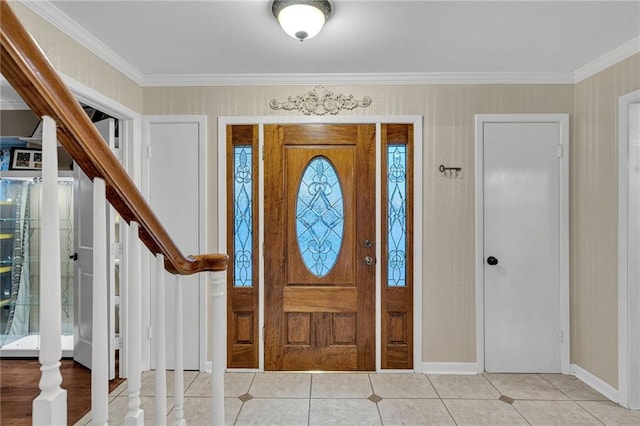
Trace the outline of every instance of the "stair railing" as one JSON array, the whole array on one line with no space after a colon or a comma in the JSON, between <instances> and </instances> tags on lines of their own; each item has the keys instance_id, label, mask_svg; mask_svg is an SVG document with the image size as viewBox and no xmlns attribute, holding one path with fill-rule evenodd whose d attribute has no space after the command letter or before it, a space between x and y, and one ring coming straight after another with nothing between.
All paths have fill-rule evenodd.
<instances>
[{"instance_id":1,"label":"stair railing","mask_svg":"<svg viewBox=\"0 0 640 426\"><path fill-rule=\"evenodd\" d=\"M41 368L40 395L33 401L33 425L67 424L67 403L60 370L61 348L61 323L60 236L58 231L57 168L57 147L58 141L94 183L94 241L93 264L94 269L92 349L92 424L108 424L108 377L107 268L106 201L110 203L129 225L127 271L128 277L126 346L127 350L128 406L125 425L140 425L144 424L144 413L140 406L140 394L142 363L142 344L141 241L156 258L156 272L168 271L176 276L175 371L175 390L174 425L185 424L183 405L184 400L182 354L182 289L179 276L203 272L211 272L209 283L210 304L216 324L225 324L225 285L228 257L224 254L208 254L183 256L123 167L113 154L70 91L11 9L6 0L0 0L0 71L36 115L43 118L43 219L41 225L41 294L45 295L40 302ZM155 340L156 362L156 383L155 424L166 424L166 372L164 333L164 293L163 278L159 278L158 286L159 292L156 321L158 329ZM210 352L213 356L212 369L212 424L224 424L224 379L225 357L216 354L224 354L226 334L224 326L213 327Z\"/></svg>"}]
</instances>

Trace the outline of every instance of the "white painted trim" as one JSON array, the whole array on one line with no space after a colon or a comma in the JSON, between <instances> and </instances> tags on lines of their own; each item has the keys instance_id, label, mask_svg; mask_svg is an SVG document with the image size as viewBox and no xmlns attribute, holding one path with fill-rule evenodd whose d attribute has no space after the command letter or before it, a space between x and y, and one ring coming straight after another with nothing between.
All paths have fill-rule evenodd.
<instances>
[{"instance_id":1,"label":"white painted trim","mask_svg":"<svg viewBox=\"0 0 640 426\"><path fill-rule=\"evenodd\" d=\"M228 368L224 371L230 372L239 373L257 373L264 372L263 366L259 368L254 369L248 368ZM204 370L204 372L211 373L212 369L212 361L207 361L206 366L206 370Z\"/></svg>"},{"instance_id":2,"label":"white painted trim","mask_svg":"<svg viewBox=\"0 0 640 426\"><path fill-rule=\"evenodd\" d=\"M382 260L382 233L377 231L382 230L382 208L382 188L385 183L383 170L377 170L381 169L382 149L382 123L377 121L375 133L375 168L376 172L375 185L375 259ZM375 261L375 328L375 367L378 372L382 370L382 356L381 358L382 339L382 261Z\"/></svg>"},{"instance_id":3,"label":"white painted trim","mask_svg":"<svg viewBox=\"0 0 640 426\"><path fill-rule=\"evenodd\" d=\"M574 82L577 83L588 78L609 67L639 52L640 52L640 36L638 36L585 65L578 69L574 73Z\"/></svg>"},{"instance_id":4,"label":"white painted trim","mask_svg":"<svg viewBox=\"0 0 640 426\"><path fill-rule=\"evenodd\" d=\"M30 109L27 104L22 101L18 100L17 100L0 99L0 110L28 110Z\"/></svg>"},{"instance_id":5,"label":"white painted trim","mask_svg":"<svg viewBox=\"0 0 640 426\"><path fill-rule=\"evenodd\" d=\"M478 368L477 363L471 362L453 362L449 363L445 362L425 362L421 364L419 372L423 374L439 374L462 375L474 375L478 374Z\"/></svg>"},{"instance_id":6,"label":"white painted trim","mask_svg":"<svg viewBox=\"0 0 640 426\"><path fill-rule=\"evenodd\" d=\"M429 72L427 73L324 73L248 74L166 74L144 75L142 87L215 86L259 86L282 85L316 85L320 83L336 85L412 85L435 84L574 84L574 74L570 72L450 72L443 73Z\"/></svg>"},{"instance_id":7,"label":"white painted trim","mask_svg":"<svg viewBox=\"0 0 640 426\"><path fill-rule=\"evenodd\" d=\"M126 106L108 97L94 89L62 73L58 72L58 74L74 95L79 102L87 104L118 119L139 119L141 114Z\"/></svg>"},{"instance_id":8,"label":"white painted trim","mask_svg":"<svg viewBox=\"0 0 640 426\"><path fill-rule=\"evenodd\" d=\"M475 266L476 284L476 361L478 373L483 373L485 369L484 348L484 277L484 198L483 194L484 174L484 167L483 144L483 126L477 114L475 120L475 179L476 183L475 196L475 208L476 250L475 248L476 258Z\"/></svg>"},{"instance_id":9,"label":"white painted trim","mask_svg":"<svg viewBox=\"0 0 640 426\"><path fill-rule=\"evenodd\" d=\"M423 228L422 209L423 196L422 189L423 151L422 129L423 117L419 115L404 115L400 116L377 116L283 117L266 116L218 117L218 230L226 230L226 204L226 126L237 124L259 124L259 146L261 151L264 144L264 124L294 124L337 123L376 124L376 182L381 182L380 157L380 123L412 123L414 128L414 257L414 296L414 367L422 364L422 279ZM381 372L379 355L381 351L380 324L380 308L379 303L381 291L380 267L376 266L376 371ZM264 323L264 285L261 285L259 291L259 366L257 370L250 369L246 371L264 371L264 342L262 334ZM260 223L264 223L264 165L261 159L259 167ZM218 250L226 253L226 232L218 232ZM264 261L261 250L259 263L260 271L260 283L264 283ZM376 235L377 244L376 255L380 259L381 236ZM259 247L264 243L264 227L260 226ZM376 212L376 228L380 230L381 216ZM376 187L376 202L382 202L378 199L381 189ZM245 371L244 369L229 369L229 371Z\"/></svg>"},{"instance_id":10,"label":"white painted trim","mask_svg":"<svg viewBox=\"0 0 640 426\"><path fill-rule=\"evenodd\" d=\"M618 381L619 404L627 408L640 409L640 391L638 381L640 369L640 277L634 275L629 269L630 259L640 259L640 252L632 252L634 247L640 246L639 235L630 235L629 224L629 218L636 214L630 214L631 204L638 205L639 194L630 192L629 155L631 148L628 132L629 105L640 102L640 89L619 97L618 110L618 262ZM635 196L635 201L629 198Z\"/></svg>"},{"instance_id":11,"label":"white painted trim","mask_svg":"<svg viewBox=\"0 0 640 426\"><path fill-rule=\"evenodd\" d=\"M106 45L96 37L74 21L61 11L51 1L31 1L19 0L19 1L48 22L95 55L139 85L142 85L144 77L142 73L135 67Z\"/></svg>"},{"instance_id":12,"label":"white painted trim","mask_svg":"<svg viewBox=\"0 0 640 426\"><path fill-rule=\"evenodd\" d=\"M549 122L558 123L563 156L559 159L559 183L560 187L559 220L560 229L559 242L560 318L560 324L563 336L560 346L561 356L561 372L569 375L570 367L570 337L569 266L569 114L477 114L475 118L476 192L476 344L477 370L480 374L485 371L484 342L484 244L484 224L483 209L484 205L483 188L484 165L483 148L484 144L483 133L484 124L490 122Z\"/></svg>"},{"instance_id":13,"label":"white painted trim","mask_svg":"<svg viewBox=\"0 0 640 426\"><path fill-rule=\"evenodd\" d=\"M413 249L414 267L414 278L413 285L414 289L413 300L413 318L414 322L413 345L414 352L413 363L415 369L422 364L423 358L422 348L423 332L423 258L423 240L424 236L423 225L424 220L423 199L424 194L423 189L423 173L424 167L423 144L423 130L424 116L416 116L413 122L414 142L413 146L414 174L413 183L414 187L413 214L413 223L414 245Z\"/></svg>"},{"instance_id":14,"label":"white painted trim","mask_svg":"<svg viewBox=\"0 0 640 426\"><path fill-rule=\"evenodd\" d=\"M264 342L264 329L265 319L264 315L265 293L265 260L264 245L265 239L264 230L264 226L259 226L259 250L261 251L259 255L259 296L259 315L258 319L259 323L259 336L260 342ZM259 185L258 190L259 194L264 194L265 173L264 166L264 161L259 161L258 170L259 168ZM262 154L265 148L264 139L264 125L262 122L259 126L259 143L258 141L259 156L263 158ZM258 348L259 363L258 368L264 372L264 344L260 344ZM259 224L265 224L264 196L259 203ZM226 159L226 151L222 156ZM226 206L226 191L224 198ZM226 130L226 125L222 128Z\"/></svg>"},{"instance_id":15,"label":"white painted trim","mask_svg":"<svg viewBox=\"0 0 640 426\"><path fill-rule=\"evenodd\" d=\"M196 123L198 127L198 194L199 198L198 209L198 220L199 232L198 247L199 253L206 253L208 249L206 220L207 214L207 121L207 115L146 115L142 117L144 141L144 145L140 149L145 150L149 145L149 139L150 132L148 128L151 124L162 123ZM199 313L199 335L198 364L200 371L206 371L207 355L207 341L210 334L207 319L207 274L201 273L198 275ZM144 191L145 196L149 197L149 182L150 162L148 156L142 155Z\"/></svg>"},{"instance_id":16,"label":"white painted trim","mask_svg":"<svg viewBox=\"0 0 640 426\"><path fill-rule=\"evenodd\" d=\"M265 125L270 124L342 124L346 123L353 124L397 123L409 123L417 126L422 124L422 116L418 115L391 115L387 116L383 115L359 116L352 116L242 116L234 117L222 116L218 117L219 126L233 125L238 124L261 124ZM226 138L226 133L219 131L219 136L222 135ZM219 139L218 144L223 143Z\"/></svg>"},{"instance_id":17,"label":"white painted trim","mask_svg":"<svg viewBox=\"0 0 640 426\"><path fill-rule=\"evenodd\" d=\"M571 373L577 378L607 398L614 402L618 402L619 397L618 392L615 388L576 364L571 364Z\"/></svg>"}]
</instances>

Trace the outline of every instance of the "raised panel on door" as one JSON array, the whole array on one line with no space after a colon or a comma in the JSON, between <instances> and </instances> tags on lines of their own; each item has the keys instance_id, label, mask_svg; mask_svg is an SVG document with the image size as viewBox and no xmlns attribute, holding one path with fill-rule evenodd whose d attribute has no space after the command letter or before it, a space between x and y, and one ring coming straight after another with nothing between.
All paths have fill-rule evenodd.
<instances>
[{"instance_id":1,"label":"raised panel on door","mask_svg":"<svg viewBox=\"0 0 640 426\"><path fill-rule=\"evenodd\" d=\"M558 149L560 132L558 123L544 123L508 122L504 123L484 123L484 184L484 302L485 324L485 368L487 372L553 373L561 371L560 325L560 186Z\"/></svg>"},{"instance_id":2,"label":"raised panel on door","mask_svg":"<svg viewBox=\"0 0 640 426\"><path fill-rule=\"evenodd\" d=\"M365 257L375 258L375 247L365 244L366 240L375 241L375 174L374 159L375 125L292 125L288 126L265 126L265 240L265 370L373 370L375 366L375 266L373 262L365 263Z\"/></svg>"}]
</instances>

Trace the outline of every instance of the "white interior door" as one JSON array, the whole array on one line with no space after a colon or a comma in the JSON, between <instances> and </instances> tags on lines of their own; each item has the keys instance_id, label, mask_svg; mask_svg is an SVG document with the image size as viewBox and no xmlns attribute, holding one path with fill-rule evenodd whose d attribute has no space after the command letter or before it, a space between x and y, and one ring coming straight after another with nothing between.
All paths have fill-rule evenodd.
<instances>
[{"instance_id":1,"label":"white interior door","mask_svg":"<svg viewBox=\"0 0 640 426\"><path fill-rule=\"evenodd\" d=\"M74 232L75 252L77 256L74 268L74 360L90 369L91 367L92 335L93 255L93 183L77 165L74 165L74 208L75 228ZM107 144L113 148L115 143L115 119L106 119L94 124ZM113 378L115 374L115 345L109 344L109 377ZM110 342L114 342L114 330L112 326L114 315L113 301L109 300L108 314L109 318L109 332ZM113 267L111 258L108 281L112 288L113 278ZM107 221L112 222L108 211ZM111 239L109 231L106 238ZM108 289L110 295L113 289Z\"/></svg>"},{"instance_id":2,"label":"white interior door","mask_svg":"<svg viewBox=\"0 0 640 426\"><path fill-rule=\"evenodd\" d=\"M561 195L559 149L561 131L557 122L485 122L482 129L483 147L483 199L484 237L483 275L484 283L484 359L486 372L556 373L561 371L561 240L560 205Z\"/></svg>"},{"instance_id":3,"label":"white interior door","mask_svg":"<svg viewBox=\"0 0 640 426\"><path fill-rule=\"evenodd\" d=\"M201 183L202 137L203 125L200 121L182 117L165 117L145 117L144 136L148 146L147 152L148 168L148 194L150 206L180 250L184 255L197 254L203 250L201 244L203 237L201 217L202 203ZM206 339L201 338L201 312L204 308L203 274L182 276L183 296L184 369L197 371L201 366L200 361L201 349L204 349ZM155 317L154 294L159 291L165 291L166 332L165 336L167 348L173 348L175 340L174 326L175 310L175 277L165 272L165 288L157 288L155 284L155 269L151 267L151 312L152 324ZM174 368L174 350L168 350L166 354L167 368ZM155 353L151 350L151 367L155 366Z\"/></svg>"}]
</instances>

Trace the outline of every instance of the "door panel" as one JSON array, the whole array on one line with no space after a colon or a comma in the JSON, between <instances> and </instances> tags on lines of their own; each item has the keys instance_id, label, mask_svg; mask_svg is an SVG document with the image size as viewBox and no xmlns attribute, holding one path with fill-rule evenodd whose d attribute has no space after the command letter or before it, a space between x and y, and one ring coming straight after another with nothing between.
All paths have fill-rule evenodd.
<instances>
[{"instance_id":1,"label":"door panel","mask_svg":"<svg viewBox=\"0 0 640 426\"><path fill-rule=\"evenodd\" d=\"M200 131L201 122L194 120L180 121L180 118L164 117L151 119L145 116L148 121L148 138L151 154L149 161L149 204L182 253L186 255L200 252L200 202L199 183ZM183 297L183 336L184 352L183 365L186 370L200 370L200 348L205 343L200 341L200 284L205 274L194 274L181 277ZM164 270L165 278L165 287L161 289L155 287L155 280L152 281L152 291L164 291L166 320L165 339L167 348L174 347L175 335L173 328L175 321L175 277ZM166 353L167 368L172 369L175 364L175 351L168 349ZM155 366L155 354L151 351L151 365ZM152 303L151 318L155 318L155 307Z\"/></svg>"},{"instance_id":2,"label":"door panel","mask_svg":"<svg viewBox=\"0 0 640 426\"><path fill-rule=\"evenodd\" d=\"M363 244L365 240L375 241L375 125L290 125L286 126L265 126L265 214L265 370L373 370L375 365L375 266L364 263L365 256L375 257L375 247ZM330 167L336 172L338 184L330 183L332 173ZM330 234L341 235L342 239L331 239ZM303 175L309 180L302 182Z\"/></svg>"},{"instance_id":3,"label":"door panel","mask_svg":"<svg viewBox=\"0 0 640 426\"><path fill-rule=\"evenodd\" d=\"M91 368L92 336L93 279L93 183L76 164L74 170L74 179L75 185L74 194L75 240L75 251L78 255L74 267L74 295L76 301L74 305L74 360L87 368ZM95 123L96 128L111 149L115 144L115 119L106 119ZM115 377L115 346L109 345L109 378ZM113 300L104 301L109 304L108 312L112 316L113 308ZM111 234L107 231L107 245L108 247ZM110 326L109 336L113 336L114 330ZM107 206L107 217L109 221L109 207ZM110 268L107 273L114 274Z\"/></svg>"},{"instance_id":4,"label":"door panel","mask_svg":"<svg viewBox=\"0 0 640 426\"><path fill-rule=\"evenodd\" d=\"M561 370L560 331L560 205L559 166L558 149L560 132L558 123L484 123L484 210L485 368L487 372L555 373ZM495 257L499 263L493 265L486 263L489 256Z\"/></svg>"},{"instance_id":5,"label":"door panel","mask_svg":"<svg viewBox=\"0 0 640 426\"><path fill-rule=\"evenodd\" d=\"M73 354L74 360L87 368L91 368L92 317L93 295L93 236L92 232L93 226L93 183L76 164L74 168L74 178L75 186L74 190L75 244L75 251L78 256L74 266L74 287L74 350Z\"/></svg>"},{"instance_id":6,"label":"door panel","mask_svg":"<svg viewBox=\"0 0 640 426\"><path fill-rule=\"evenodd\" d=\"M381 265L382 286L381 291L381 368L386 369L413 369L413 363L413 230L413 126L406 124L381 124L382 160L382 169L387 178L381 189L384 206L382 210L383 231L381 237L383 247ZM395 155L399 148L406 153L404 161ZM398 232L404 226L404 237Z\"/></svg>"},{"instance_id":7,"label":"door panel","mask_svg":"<svg viewBox=\"0 0 640 426\"><path fill-rule=\"evenodd\" d=\"M227 130L227 250L230 266L227 270L227 364L228 368L259 368L259 289L260 288L258 230L259 220L258 156L259 130L258 125L228 125ZM241 238L236 238L236 233L240 234Z\"/></svg>"}]
</instances>

